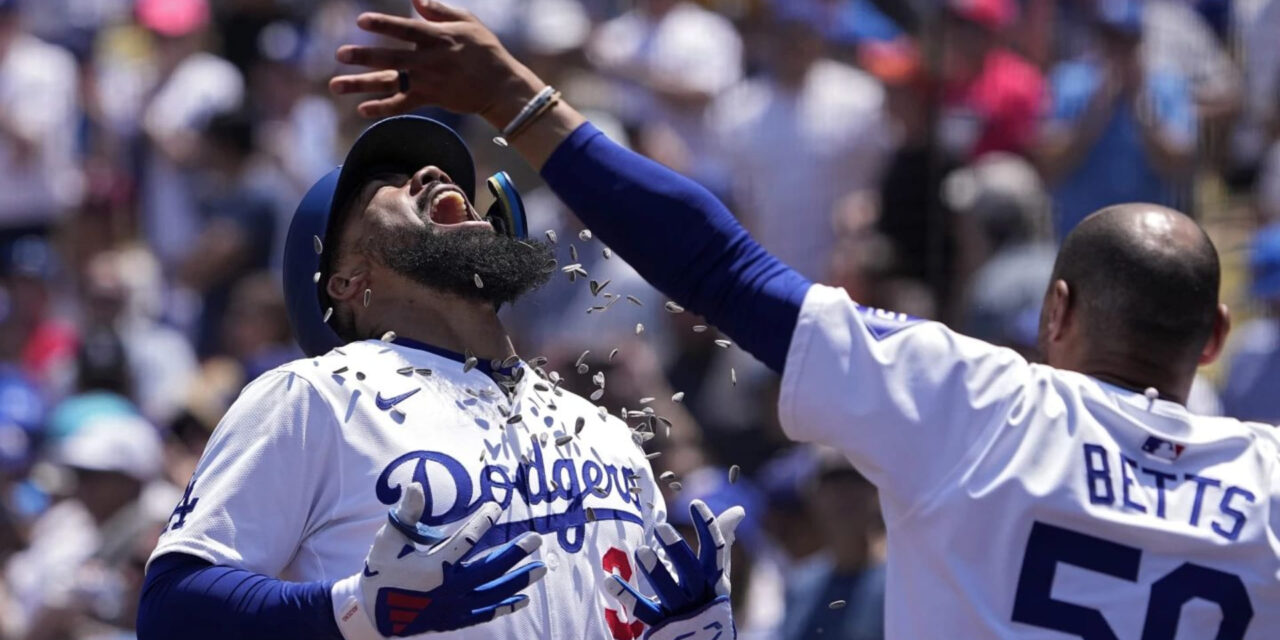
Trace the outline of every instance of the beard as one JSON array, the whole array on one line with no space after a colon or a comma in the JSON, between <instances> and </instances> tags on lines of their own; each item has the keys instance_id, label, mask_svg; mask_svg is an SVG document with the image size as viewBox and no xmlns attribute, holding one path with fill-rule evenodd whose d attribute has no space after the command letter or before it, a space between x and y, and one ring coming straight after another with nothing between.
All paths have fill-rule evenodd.
<instances>
[{"instance_id":1,"label":"beard","mask_svg":"<svg viewBox=\"0 0 1280 640\"><path fill-rule=\"evenodd\" d=\"M429 288L471 300L501 305L512 301L547 282L554 268L554 251L548 243L534 240L518 240L483 229L465 229L439 234L426 228L410 232L400 231L370 239L365 251L394 271ZM477 286L477 276L483 286Z\"/></svg>"}]
</instances>

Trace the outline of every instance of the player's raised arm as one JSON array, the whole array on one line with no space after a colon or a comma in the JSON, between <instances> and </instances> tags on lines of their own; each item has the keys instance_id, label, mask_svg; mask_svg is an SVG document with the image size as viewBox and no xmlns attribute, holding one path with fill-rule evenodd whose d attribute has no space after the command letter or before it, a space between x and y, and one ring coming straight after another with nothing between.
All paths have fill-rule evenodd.
<instances>
[{"instance_id":1,"label":"player's raised arm","mask_svg":"<svg viewBox=\"0 0 1280 640\"><path fill-rule=\"evenodd\" d=\"M652 284L681 305L701 314L775 371L782 371L793 329L810 282L762 249L712 194L681 175L613 143L562 99L508 138L589 228ZM359 105L360 112L370 118L393 115L431 104L455 111L480 114L499 130L509 127L548 86L502 48L496 37L468 13L429 0L415 0L415 8L424 20L365 13L357 21L361 28L413 44L412 50L365 46L343 46L336 55L340 61L379 70L334 78L329 85L334 92L382 94Z\"/></svg>"}]
</instances>

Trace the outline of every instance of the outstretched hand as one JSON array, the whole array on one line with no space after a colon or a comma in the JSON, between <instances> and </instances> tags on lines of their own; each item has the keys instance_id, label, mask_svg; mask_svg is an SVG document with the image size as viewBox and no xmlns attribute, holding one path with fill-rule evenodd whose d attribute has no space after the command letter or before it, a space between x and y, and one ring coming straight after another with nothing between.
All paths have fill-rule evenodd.
<instances>
[{"instance_id":1,"label":"outstretched hand","mask_svg":"<svg viewBox=\"0 0 1280 640\"><path fill-rule=\"evenodd\" d=\"M508 110L515 112L545 85L505 49L493 33L468 12L435 0L413 0L414 9L422 19L366 12L357 18L357 27L405 43L410 47L343 45L335 55L339 62L374 69L368 72L338 76L330 81L330 90L336 94L371 94L357 109L365 117L378 118L401 114L426 106L438 106L454 112L476 114L502 122Z\"/></svg>"}]
</instances>

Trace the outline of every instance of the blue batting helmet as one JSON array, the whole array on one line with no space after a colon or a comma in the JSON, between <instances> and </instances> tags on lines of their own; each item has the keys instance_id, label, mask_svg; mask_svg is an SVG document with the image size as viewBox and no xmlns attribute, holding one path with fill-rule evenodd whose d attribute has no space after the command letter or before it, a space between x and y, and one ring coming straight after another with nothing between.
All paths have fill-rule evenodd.
<instances>
[{"instance_id":1,"label":"blue batting helmet","mask_svg":"<svg viewBox=\"0 0 1280 640\"><path fill-rule=\"evenodd\" d=\"M305 195L296 210L287 234L283 265L283 285L290 321L298 344L308 356L320 355L343 343L326 321L326 311L330 306L324 287L332 264L328 259L338 242L342 221L341 216L365 182L374 175L391 172L411 174L428 165L439 167L463 190L468 200L475 203L475 167L470 153L463 140L451 129L438 121L418 116L398 116L379 121L362 133L351 148L343 163L316 182ZM500 172L487 182L496 199L488 218L498 232L522 238L527 234L521 201L508 176Z\"/></svg>"}]
</instances>

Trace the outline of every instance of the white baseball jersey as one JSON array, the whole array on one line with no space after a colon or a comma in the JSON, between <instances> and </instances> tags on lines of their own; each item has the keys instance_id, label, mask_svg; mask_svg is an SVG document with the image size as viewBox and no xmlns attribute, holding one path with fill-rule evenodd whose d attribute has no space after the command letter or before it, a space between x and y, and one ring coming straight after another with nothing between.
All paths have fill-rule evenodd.
<instances>
[{"instance_id":1,"label":"white baseball jersey","mask_svg":"<svg viewBox=\"0 0 1280 640\"><path fill-rule=\"evenodd\" d=\"M614 571L651 593L633 565L633 553L640 544L653 544L652 526L665 520L665 505L642 450L634 444L630 428L579 396L555 390L530 370L509 395L480 367L464 373L460 362L420 348L371 340L347 345L321 357L295 361L267 373L247 386L214 432L187 490L151 558L177 551L212 562L295 581L338 580L359 572L375 535L408 483L420 483L427 499L423 523L453 533L486 501L498 501L505 513L476 547L496 546L530 529L544 534L544 544L535 554L549 569L544 579L524 591L533 600L527 608L485 624L430 638L632 638L644 627L630 621L603 587L605 571ZM569 443L557 447L556 438L577 433Z\"/></svg>"},{"instance_id":2,"label":"white baseball jersey","mask_svg":"<svg viewBox=\"0 0 1280 640\"><path fill-rule=\"evenodd\" d=\"M792 438L836 446L879 488L888 535L886 636L892 639L956 638L1210 640L1280 638L1280 442L1272 426L1192 415L1179 405L1114 386L1081 374L1028 363L1014 352L956 334L940 324L855 305L844 291L815 285L807 294L787 357L780 401L781 423Z\"/></svg>"}]
</instances>

